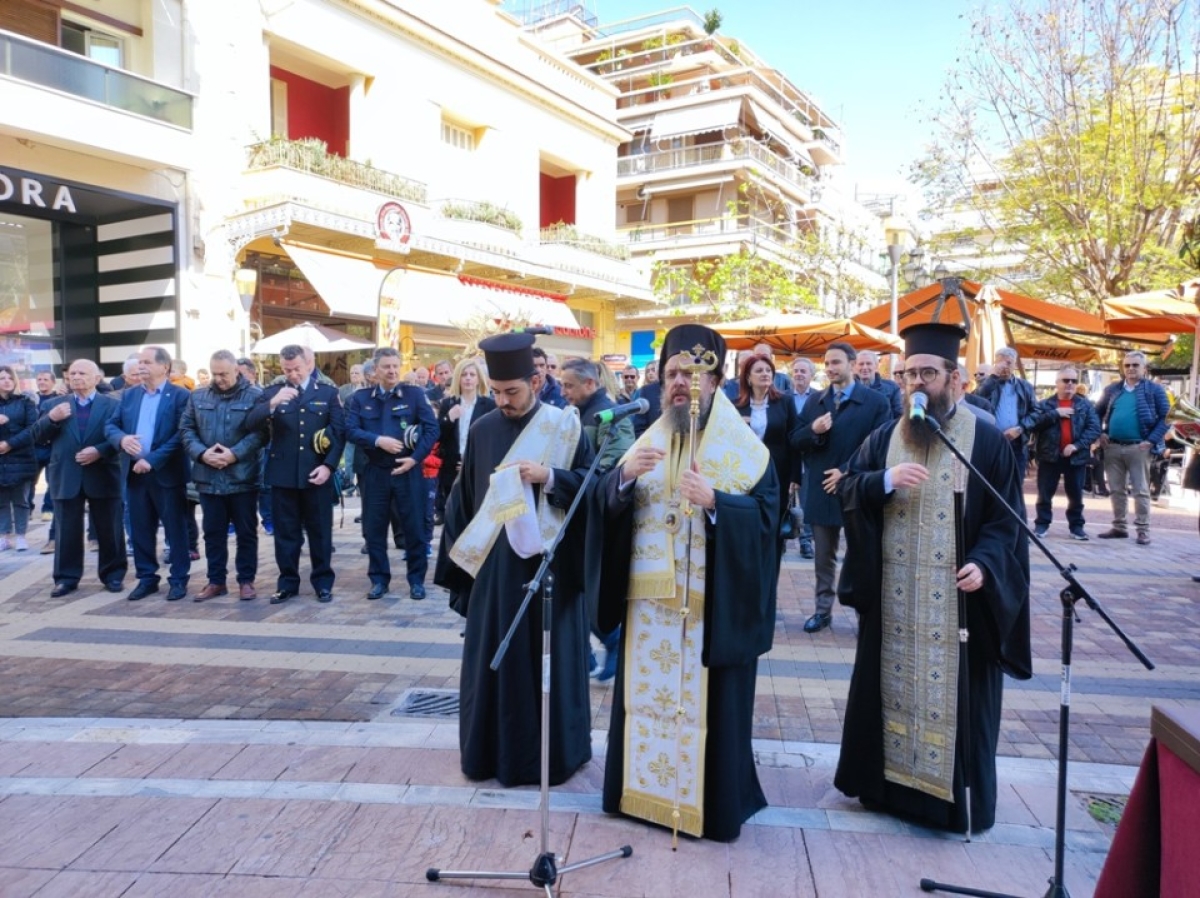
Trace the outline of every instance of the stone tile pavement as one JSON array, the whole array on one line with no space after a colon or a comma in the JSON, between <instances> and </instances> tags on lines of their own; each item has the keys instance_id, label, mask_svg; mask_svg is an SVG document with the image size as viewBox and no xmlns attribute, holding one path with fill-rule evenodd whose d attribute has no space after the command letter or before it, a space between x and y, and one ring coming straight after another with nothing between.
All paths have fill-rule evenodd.
<instances>
[{"instance_id":1,"label":"stone tile pavement","mask_svg":"<svg viewBox=\"0 0 1200 898\"><path fill-rule=\"evenodd\" d=\"M50 600L50 557L0 552L0 785L0 895L412 895L469 887L469 881L427 883L426 867L526 871L539 851L538 791L467 782L458 770L456 726L391 714L408 689L456 689L461 625L436 588L423 603L401 594L370 603L352 499L342 529L335 530L335 603L319 606L309 591L279 607L266 604L275 576L269 536L261 541L258 601L166 602L159 596L132 604L88 581L69 598ZM1042 894L1051 871L1060 672L1061 578L1034 552L1034 680L1006 683L1000 766L1001 795L998 826L969 844L869 813L831 787L855 638L853 616L837 609L832 629L810 637L801 630L811 606L812 566L790 554L783 566L776 645L760 666L755 732L760 772L771 805L729 846L686 840L673 853L668 834L599 812L602 765L597 759L553 795L550 847L576 861L631 843L635 855L563 876L561 894L574 896L693 895L916 895L920 876L1018 894ZM1182 497L1152 513L1153 544L1069 541L1060 518L1046 543L1158 666L1146 672L1092 610L1080 604L1073 659L1067 881L1072 896L1090 895L1113 831L1084 811L1085 797L1127 794L1148 737L1150 704L1200 704L1198 602L1195 500ZM602 760L610 690L592 686L595 755ZM1106 527L1107 501L1087 499L1092 535ZM510 894L529 882L475 883L471 894ZM202 561L194 566L192 587L203 586Z\"/></svg>"}]
</instances>

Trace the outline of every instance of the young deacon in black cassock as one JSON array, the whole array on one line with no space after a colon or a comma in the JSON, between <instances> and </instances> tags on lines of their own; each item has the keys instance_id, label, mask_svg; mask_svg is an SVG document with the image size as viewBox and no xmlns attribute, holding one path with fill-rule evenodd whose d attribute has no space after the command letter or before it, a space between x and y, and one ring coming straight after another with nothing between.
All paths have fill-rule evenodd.
<instances>
[{"instance_id":1,"label":"young deacon in black cassock","mask_svg":"<svg viewBox=\"0 0 1200 898\"><path fill-rule=\"evenodd\" d=\"M839 600L859 612L859 635L844 724L841 752L834 783L845 794L925 825L961 832L966 830L963 722L959 719L955 735L951 800L944 800L885 774L885 741L917 734L927 721L910 717L884 731L885 712L905 712L883 707L883 690L904 691L893 669L882 664L885 609L894 597L883 594L884 560L900 569L911 564L898 540L918 525L914 514L891 524L891 540L885 545L885 510L902 488L913 495L926 490L954 488L933 478L886 492L885 475L897 481L896 464L888 476L890 447L910 422L906 418L913 391L921 385L909 381L905 417L873 432L852 459L838 487L846 522L847 554L839 585ZM994 825L997 789L996 760L1004 672L1020 680L1031 677L1028 586L1028 543L1024 530L972 474L964 492L965 565L957 571L957 584L967 590L969 674L957 688L970 690L971 826L979 832ZM955 405L951 400L942 422L948 431L962 424L975 427L970 460L1013 508L1021 508L1016 465L1001 431L972 417L954 423ZM955 366L961 331L946 325L921 325L906 331L906 370L937 367L943 359ZM955 640L958 625L954 589L935 597L928 586L914 589L913 599L918 608L933 601L949 602L950 633L924 631L917 620L898 640L941 647L946 639ZM923 385L933 410L937 392L953 389L947 380L959 377L955 371L940 370L933 383ZM928 465L948 450L931 434ZM938 527L953 528L953 514Z\"/></svg>"},{"instance_id":2,"label":"young deacon in black cassock","mask_svg":"<svg viewBox=\"0 0 1200 898\"><path fill-rule=\"evenodd\" d=\"M472 424L460 474L448 498L435 582L451 591L451 606L466 619L460 687L460 743L462 771L472 780L495 778L507 787L540 782L542 598L535 595L497 671L490 670L492 658L517 613L527 585L541 562L540 553L522 558L510 544L508 528L502 526L473 578L452 556L468 527L481 512L500 464L543 408L528 380L533 375L532 334L504 334L481 341L497 407ZM587 670L588 628L582 597L582 515L577 515L550 568L555 577L553 591L550 731L550 784L562 783L591 758L591 728ZM573 447L562 445L567 464L552 467L553 488L543 494L548 505L565 511L581 485L592 456L587 440L577 438ZM546 407L551 423L576 411ZM519 459L523 477L546 466ZM535 498L543 493L543 484L534 482Z\"/></svg>"}]
</instances>

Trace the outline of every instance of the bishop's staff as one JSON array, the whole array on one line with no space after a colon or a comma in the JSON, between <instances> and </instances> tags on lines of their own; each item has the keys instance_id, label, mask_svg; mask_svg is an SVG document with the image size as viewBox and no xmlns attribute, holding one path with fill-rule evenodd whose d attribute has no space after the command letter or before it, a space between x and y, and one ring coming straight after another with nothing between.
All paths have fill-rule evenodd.
<instances>
[{"instance_id":1,"label":"bishop's staff","mask_svg":"<svg viewBox=\"0 0 1200 898\"><path fill-rule=\"evenodd\" d=\"M720 362L715 353L698 344L691 349L679 352L679 368L690 375L690 393L688 455L686 470L694 470L697 452L702 376L715 370ZM682 703L687 674L684 649L687 643L692 575L692 546L695 510L690 501L683 499L681 510L686 520L685 541L685 571L684 586L679 613L681 634L678 696L680 701L676 708L676 756L682 751L680 725L686 713ZM679 776L677 770L672 811L672 849L677 848L681 814L679 804Z\"/></svg>"},{"instance_id":2,"label":"bishop's staff","mask_svg":"<svg viewBox=\"0 0 1200 898\"><path fill-rule=\"evenodd\" d=\"M973 775L973 762L971 746L970 691L970 671L968 646L969 636L967 610L967 593L960 587L957 591L959 659L958 693L960 697L959 726L962 744L966 822L966 841L971 842L971 787ZM966 563L966 548L964 503L967 475L966 467L956 458L953 462L953 481L956 555L956 571L962 570Z\"/></svg>"}]
</instances>

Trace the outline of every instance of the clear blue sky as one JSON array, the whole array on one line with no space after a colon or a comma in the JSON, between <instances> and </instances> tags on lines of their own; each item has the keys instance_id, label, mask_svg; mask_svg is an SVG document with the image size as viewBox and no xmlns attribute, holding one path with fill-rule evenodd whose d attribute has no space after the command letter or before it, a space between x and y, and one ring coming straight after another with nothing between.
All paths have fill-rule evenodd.
<instances>
[{"instance_id":1,"label":"clear blue sky","mask_svg":"<svg viewBox=\"0 0 1200 898\"><path fill-rule=\"evenodd\" d=\"M924 110L937 104L947 70L959 54L972 52L964 42L969 33L968 13L976 4L970 0L925 0L915 3L892 0L706 0L688 5L700 15L715 6L723 16L721 33L740 40L768 63L784 72L795 85L811 94L844 129L848 174L855 180L901 179L909 164L920 156L929 136L921 121ZM681 5L643 0L584 0L602 24L666 10ZM508 0L506 6L512 8L525 0Z\"/></svg>"}]
</instances>

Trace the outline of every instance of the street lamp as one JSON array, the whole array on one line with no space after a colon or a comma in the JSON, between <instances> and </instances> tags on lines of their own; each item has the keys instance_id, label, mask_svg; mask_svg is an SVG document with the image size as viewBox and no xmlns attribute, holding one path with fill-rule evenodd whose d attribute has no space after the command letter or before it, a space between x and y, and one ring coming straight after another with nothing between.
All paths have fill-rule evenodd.
<instances>
[{"instance_id":1,"label":"street lamp","mask_svg":"<svg viewBox=\"0 0 1200 898\"><path fill-rule=\"evenodd\" d=\"M234 280L242 305L244 313L244 327L242 345L243 356L249 352L250 332L250 313L257 292L258 274L257 268L241 267L235 271Z\"/></svg>"},{"instance_id":2,"label":"street lamp","mask_svg":"<svg viewBox=\"0 0 1200 898\"><path fill-rule=\"evenodd\" d=\"M898 290L899 264L904 248L898 244L888 244L887 253L891 264L889 273L890 287L890 323L892 334L898 337Z\"/></svg>"}]
</instances>

